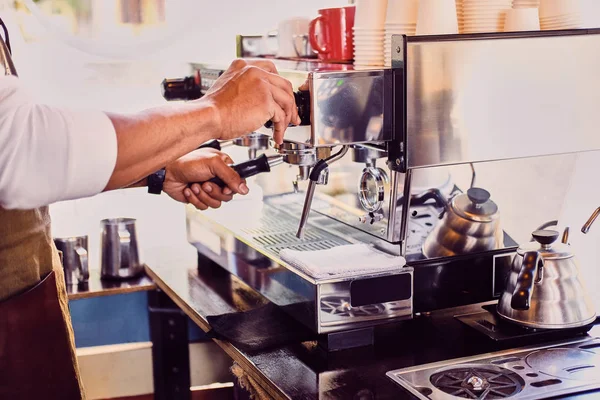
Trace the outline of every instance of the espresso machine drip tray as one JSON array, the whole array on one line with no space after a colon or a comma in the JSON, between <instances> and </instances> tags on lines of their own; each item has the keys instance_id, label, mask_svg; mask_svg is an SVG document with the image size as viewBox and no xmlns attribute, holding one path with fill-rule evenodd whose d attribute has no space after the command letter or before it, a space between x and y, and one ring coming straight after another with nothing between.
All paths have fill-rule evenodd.
<instances>
[{"instance_id":1,"label":"espresso machine drip tray","mask_svg":"<svg viewBox=\"0 0 600 400\"><path fill-rule=\"evenodd\" d=\"M440 400L465 399L539 399L567 395L600 388L600 338L587 337L577 341L571 340L552 344L542 347L533 347L516 349L430 364L388 372L387 376L419 399Z\"/></svg>"}]
</instances>

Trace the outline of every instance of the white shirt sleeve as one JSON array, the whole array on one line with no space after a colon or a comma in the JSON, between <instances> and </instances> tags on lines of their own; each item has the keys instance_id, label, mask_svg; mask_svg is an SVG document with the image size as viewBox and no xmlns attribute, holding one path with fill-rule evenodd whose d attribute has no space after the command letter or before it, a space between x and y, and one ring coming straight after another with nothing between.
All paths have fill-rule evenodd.
<instances>
[{"instance_id":1,"label":"white shirt sleeve","mask_svg":"<svg viewBox=\"0 0 600 400\"><path fill-rule=\"evenodd\" d=\"M92 196L101 192L105 187L115 167L117 155L117 141L114 126L106 114L98 111L77 111L36 104L14 76L1 76L0 81L0 206L7 209L30 209L60 201Z\"/></svg>"}]
</instances>

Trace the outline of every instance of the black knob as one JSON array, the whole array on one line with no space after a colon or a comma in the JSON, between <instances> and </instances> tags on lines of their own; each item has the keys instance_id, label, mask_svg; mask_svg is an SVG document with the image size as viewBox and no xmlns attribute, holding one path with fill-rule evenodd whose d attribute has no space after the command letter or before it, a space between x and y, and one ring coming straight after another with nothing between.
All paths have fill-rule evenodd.
<instances>
[{"instance_id":1,"label":"black knob","mask_svg":"<svg viewBox=\"0 0 600 400\"><path fill-rule=\"evenodd\" d=\"M188 100L194 100L202 97L199 74L182 78L170 79L164 79L162 83L162 94L165 99L169 101Z\"/></svg>"},{"instance_id":2,"label":"black knob","mask_svg":"<svg viewBox=\"0 0 600 400\"><path fill-rule=\"evenodd\" d=\"M481 204L485 203L490 199L491 195L487 190L480 188L471 188L467 190L467 195L470 201L475 204Z\"/></svg>"},{"instance_id":3,"label":"black knob","mask_svg":"<svg viewBox=\"0 0 600 400\"><path fill-rule=\"evenodd\" d=\"M301 120L300 126L310 125L310 95L309 91L298 91L294 93L294 97L299 116ZM269 129L273 127L273 122L269 120L265 124L264 126ZM290 124L291 127L296 125Z\"/></svg>"},{"instance_id":4,"label":"black knob","mask_svg":"<svg viewBox=\"0 0 600 400\"><path fill-rule=\"evenodd\" d=\"M532 233L533 238L539 243L543 245L549 245L553 243L557 240L560 235L559 232L552 230L537 230Z\"/></svg>"}]
</instances>

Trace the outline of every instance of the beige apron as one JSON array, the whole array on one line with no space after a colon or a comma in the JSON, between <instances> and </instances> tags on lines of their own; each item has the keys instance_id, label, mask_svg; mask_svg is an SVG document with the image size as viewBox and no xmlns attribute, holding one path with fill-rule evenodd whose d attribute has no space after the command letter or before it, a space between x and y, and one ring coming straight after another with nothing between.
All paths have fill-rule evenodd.
<instances>
[{"instance_id":1,"label":"beige apron","mask_svg":"<svg viewBox=\"0 0 600 400\"><path fill-rule=\"evenodd\" d=\"M60 259L51 236L48 206L37 209L24 211L0 209L0 399L25 399L72 400L85 398L78 371L73 332L68 307L68 301ZM17 75L9 51L0 34L0 75ZM0 18L0 25L4 26Z\"/></svg>"}]
</instances>

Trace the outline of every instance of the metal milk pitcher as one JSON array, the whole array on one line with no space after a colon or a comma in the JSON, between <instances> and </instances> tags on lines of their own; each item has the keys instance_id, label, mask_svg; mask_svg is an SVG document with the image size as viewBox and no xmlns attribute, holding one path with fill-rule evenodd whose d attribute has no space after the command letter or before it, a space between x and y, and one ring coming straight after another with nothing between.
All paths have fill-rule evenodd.
<instances>
[{"instance_id":1,"label":"metal milk pitcher","mask_svg":"<svg viewBox=\"0 0 600 400\"><path fill-rule=\"evenodd\" d=\"M54 238L54 242L56 247L62 254L61 260L63 265L65 281L66 285L75 285L87 283L89 278L89 267L88 240L88 236L81 236L77 237Z\"/></svg>"},{"instance_id":2,"label":"metal milk pitcher","mask_svg":"<svg viewBox=\"0 0 600 400\"><path fill-rule=\"evenodd\" d=\"M137 234L135 224L136 220L129 218L118 218L114 219L106 219L101 221L102 232L101 233L101 272L102 278L115 279L125 279L138 276L143 270L143 266L140 262L139 257Z\"/></svg>"}]
</instances>

